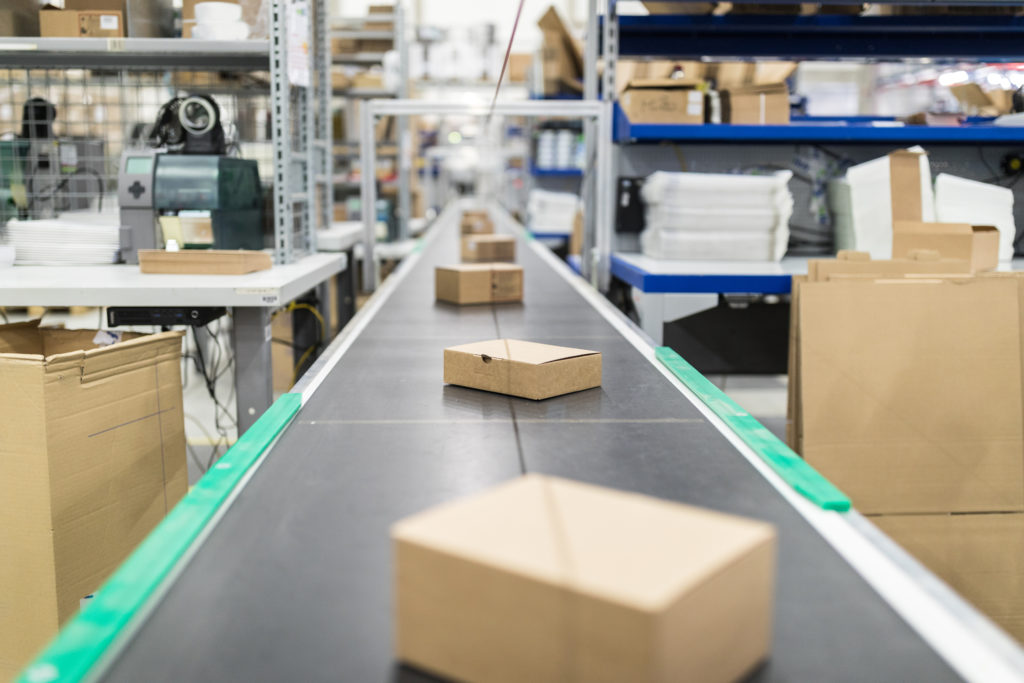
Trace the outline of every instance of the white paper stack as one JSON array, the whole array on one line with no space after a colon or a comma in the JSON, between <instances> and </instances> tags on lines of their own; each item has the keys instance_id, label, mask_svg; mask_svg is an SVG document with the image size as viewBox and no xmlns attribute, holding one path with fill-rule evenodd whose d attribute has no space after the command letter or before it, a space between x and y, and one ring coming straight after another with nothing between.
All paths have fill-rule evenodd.
<instances>
[{"instance_id":1,"label":"white paper stack","mask_svg":"<svg viewBox=\"0 0 1024 683\"><path fill-rule=\"evenodd\" d=\"M27 220L11 220L5 225L6 242L15 248L15 265L87 265L116 263L119 255L119 228L115 214L112 218L115 222L100 222L94 217L102 214L81 215L69 213L55 219Z\"/></svg>"},{"instance_id":2,"label":"white paper stack","mask_svg":"<svg viewBox=\"0 0 1024 683\"><path fill-rule=\"evenodd\" d=\"M528 211L530 230L535 233L556 234L563 234L567 235L571 233L575 216L579 206L579 197L573 193L554 192L537 189L532 189L529 194L527 211Z\"/></svg>"},{"instance_id":3,"label":"white paper stack","mask_svg":"<svg viewBox=\"0 0 1024 683\"><path fill-rule=\"evenodd\" d=\"M890 183L890 163L887 155L852 167L847 170L845 178L831 181L828 187L828 200L835 230L835 244L837 250L845 249L869 252L872 259L889 259L892 255L892 207ZM935 221L934 200L928 156L922 153L920 157L922 186L922 217L924 221ZM919 147L912 147L912 151L924 151Z\"/></svg>"},{"instance_id":4,"label":"white paper stack","mask_svg":"<svg viewBox=\"0 0 1024 683\"><path fill-rule=\"evenodd\" d=\"M646 207L646 228L641 236L642 252L653 259L777 261L785 255L789 237L789 221L793 208L793 198L787 185L793 174L788 171L780 171L770 175L749 175L657 172L646 178L642 192Z\"/></svg>"},{"instance_id":5,"label":"white paper stack","mask_svg":"<svg viewBox=\"0 0 1024 683\"><path fill-rule=\"evenodd\" d=\"M999 260L1010 260L1013 256L1013 244L1016 231L1013 209L1014 199L1012 190L1005 187L945 174L939 174L935 180L935 208L936 220L940 222L961 223L995 226L999 232Z\"/></svg>"}]
</instances>

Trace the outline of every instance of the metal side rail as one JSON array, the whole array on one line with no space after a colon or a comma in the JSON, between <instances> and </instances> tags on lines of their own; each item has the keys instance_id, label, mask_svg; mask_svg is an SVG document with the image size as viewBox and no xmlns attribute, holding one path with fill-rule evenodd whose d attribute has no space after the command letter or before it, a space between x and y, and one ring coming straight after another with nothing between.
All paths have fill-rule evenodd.
<instances>
[{"instance_id":1,"label":"metal side rail","mask_svg":"<svg viewBox=\"0 0 1024 683\"><path fill-rule=\"evenodd\" d=\"M856 514L820 505L843 507L841 492L807 485L814 473L800 472L801 488L821 499L814 503L787 483L788 455L776 448L743 413L678 366L673 369L658 359L658 350L604 299L498 208L490 207L500 231L516 234L525 277L525 304L459 308L434 302L433 266L457 262L459 205L451 205L293 391L302 408L279 407L262 443L224 459L243 470L190 503L201 510L182 527L164 522L23 677L24 681L69 680L138 681L433 681L393 661L389 525L405 516L533 470L763 519L778 526L780 546L772 656L750 681L1024 681L1020 649ZM442 348L497 337L512 337L600 350L605 358L602 388L536 402L442 384Z\"/></svg>"}]
</instances>

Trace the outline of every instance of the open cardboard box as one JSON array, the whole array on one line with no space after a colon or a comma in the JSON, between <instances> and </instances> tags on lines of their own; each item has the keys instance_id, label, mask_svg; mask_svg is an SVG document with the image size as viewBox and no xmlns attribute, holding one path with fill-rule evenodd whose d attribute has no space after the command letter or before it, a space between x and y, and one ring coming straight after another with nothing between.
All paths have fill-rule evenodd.
<instances>
[{"instance_id":1,"label":"open cardboard box","mask_svg":"<svg viewBox=\"0 0 1024 683\"><path fill-rule=\"evenodd\" d=\"M745 85L728 88L721 91L723 118L723 122L734 124L788 124L790 119L789 90L783 81L774 83Z\"/></svg>"},{"instance_id":2,"label":"open cardboard box","mask_svg":"<svg viewBox=\"0 0 1024 683\"><path fill-rule=\"evenodd\" d=\"M890 170L890 189L892 197L893 232L893 257L906 257L912 251L922 249L938 251L942 257L965 260L970 263L972 272L994 269L998 265L999 233L997 227L954 223L925 222L922 216L922 183L931 179L922 177L920 159L922 152L907 150L900 150L889 154Z\"/></svg>"},{"instance_id":3,"label":"open cardboard box","mask_svg":"<svg viewBox=\"0 0 1024 683\"><path fill-rule=\"evenodd\" d=\"M702 683L725 683L744 679L771 651L777 534L770 524L694 507L551 477L529 475L468 498L443 504L398 522L393 526L395 649L398 659L449 679L517 683L698 681Z\"/></svg>"}]
</instances>

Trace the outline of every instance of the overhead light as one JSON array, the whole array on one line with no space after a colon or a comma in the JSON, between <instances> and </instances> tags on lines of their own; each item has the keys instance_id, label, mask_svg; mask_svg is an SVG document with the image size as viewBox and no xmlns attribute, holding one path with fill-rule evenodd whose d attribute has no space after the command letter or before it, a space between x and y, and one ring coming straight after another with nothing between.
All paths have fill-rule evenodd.
<instances>
[{"instance_id":1,"label":"overhead light","mask_svg":"<svg viewBox=\"0 0 1024 683\"><path fill-rule=\"evenodd\" d=\"M949 72L941 74L938 78L938 83L943 86L949 87L950 86L966 83L969 81L969 76L966 71L961 70L959 71Z\"/></svg>"},{"instance_id":2,"label":"overhead light","mask_svg":"<svg viewBox=\"0 0 1024 683\"><path fill-rule=\"evenodd\" d=\"M449 144L456 145L462 141L463 137L459 131L451 131L448 135L448 140Z\"/></svg>"}]
</instances>

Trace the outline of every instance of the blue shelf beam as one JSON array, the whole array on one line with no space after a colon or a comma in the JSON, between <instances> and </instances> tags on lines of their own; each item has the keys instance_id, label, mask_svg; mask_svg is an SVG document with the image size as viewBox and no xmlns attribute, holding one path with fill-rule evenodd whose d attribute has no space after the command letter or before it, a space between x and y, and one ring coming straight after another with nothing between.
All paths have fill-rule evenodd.
<instances>
[{"instance_id":1,"label":"blue shelf beam","mask_svg":"<svg viewBox=\"0 0 1024 683\"><path fill-rule=\"evenodd\" d=\"M727 294L787 294L791 292L792 276L788 274L668 274L650 273L612 254L610 271L613 276L646 293L696 293Z\"/></svg>"},{"instance_id":2,"label":"blue shelf beam","mask_svg":"<svg viewBox=\"0 0 1024 683\"><path fill-rule=\"evenodd\" d=\"M548 177L582 177L582 170L577 168L566 168L544 169L531 165L530 168L530 173L535 176Z\"/></svg>"},{"instance_id":3,"label":"blue shelf beam","mask_svg":"<svg viewBox=\"0 0 1024 683\"><path fill-rule=\"evenodd\" d=\"M653 143L666 141L695 144L708 143L810 144L947 145L1001 144L1012 145L1024 144L1024 127L1002 126L980 123L957 126L924 126L916 125L894 126L875 125L870 122L837 120L833 119L817 120L806 117L786 125L692 124L632 124L616 102L614 118L613 141L618 142Z\"/></svg>"},{"instance_id":4,"label":"blue shelf beam","mask_svg":"<svg viewBox=\"0 0 1024 683\"><path fill-rule=\"evenodd\" d=\"M680 15L619 16L619 55L682 58L719 57L766 57L800 59L864 58L878 60L894 60L915 57L937 57L947 60L1018 61L1024 41L1024 17L955 15L893 16L859 16L825 15L802 16L749 15L700 16Z\"/></svg>"}]
</instances>

